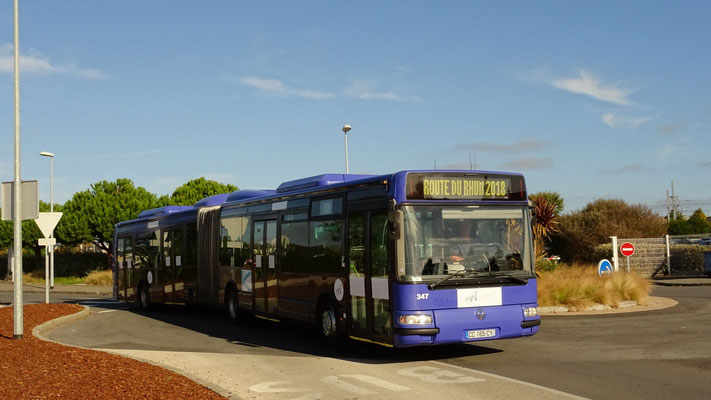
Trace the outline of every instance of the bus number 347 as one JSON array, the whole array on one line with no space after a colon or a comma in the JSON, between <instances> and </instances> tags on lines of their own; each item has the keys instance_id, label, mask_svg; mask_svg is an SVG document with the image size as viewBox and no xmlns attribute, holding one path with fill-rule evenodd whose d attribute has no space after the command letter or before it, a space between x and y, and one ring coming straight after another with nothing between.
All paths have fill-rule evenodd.
<instances>
[{"instance_id":1,"label":"bus number 347","mask_svg":"<svg viewBox=\"0 0 711 400\"><path fill-rule=\"evenodd\" d=\"M418 293L417 296L417 300L424 300L428 299L429 293Z\"/></svg>"}]
</instances>

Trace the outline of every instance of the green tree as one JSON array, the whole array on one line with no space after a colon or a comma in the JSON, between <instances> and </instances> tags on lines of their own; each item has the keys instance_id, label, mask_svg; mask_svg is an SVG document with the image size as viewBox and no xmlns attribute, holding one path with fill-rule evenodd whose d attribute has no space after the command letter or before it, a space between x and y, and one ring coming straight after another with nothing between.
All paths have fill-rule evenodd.
<instances>
[{"instance_id":1,"label":"green tree","mask_svg":"<svg viewBox=\"0 0 711 400\"><path fill-rule=\"evenodd\" d=\"M699 207L688 219L682 214L678 214L673 218L670 219L668 225L668 233L671 235L685 235L698 234L711 233L711 223L707 219L705 214Z\"/></svg>"},{"instance_id":2,"label":"green tree","mask_svg":"<svg viewBox=\"0 0 711 400\"><path fill-rule=\"evenodd\" d=\"M556 192L548 191L534 193L529 195L529 200L535 203L539 199L545 199L546 202L554 205L554 214L557 216L563 213L564 207L564 201L560 194Z\"/></svg>"},{"instance_id":3,"label":"green tree","mask_svg":"<svg viewBox=\"0 0 711 400\"><path fill-rule=\"evenodd\" d=\"M554 252L566 261L593 261L595 246L610 242L609 236L616 236L623 238L660 237L667 232L667 222L648 207L643 205L630 205L622 200L610 199L598 199L585 206L582 210L561 216L560 220L559 231L551 236L551 246Z\"/></svg>"},{"instance_id":4,"label":"green tree","mask_svg":"<svg viewBox=\"0 0 711 400\"><path fill-rule=\"evenodd\" d=\"M132 180L125 179L118 179L114 182L103 181L93 184L88 190L76 193L63 207L64 215L57 228L58 237L64 244L76 245L90 241L100 248L110 253L113 231L116 223L136 218L140 212L159 206L157 197L142 187L135 187Z\"/></svg>"},{"instance_id":5,"label":"green tree","mask_svg":"<svg viewBox=\"0 0 711 400\"><path fill-rule=\"evenodd\" d=\"M186 205L190 206L206 197L218 194L229 193L238 190L236 186L229 184L224 184L211 180L207 180L203 177L201 177L190 181L177 188L170 197L169 204L163 202L166 201L165 197L161 197L161 205Z\"/></svg>"},{"instance_id":6,"label":"green tree","mask_svg":"<svg viewBox=\"0 0 711 400\"><path fill-rule=\"evenodd\" d=\"M700 207L690 216L687 222L690 228L692 234L696 234L711 233L711 223L707 219L707 217Z\"/></svg>"},{"instance_id":7,"label":"green tree","mask_svg":"<svg viewBox=\"0 0 711 400\"><path fill-rule=\"evenodd\" d=\"M680 214L676 214L674 218L670 218L668 222L668 234L673 235L687 235L693 233L692 228L689 224L687 219L684 215Z\"/></svg>"},{"instance_id":8,"label":"green tree","mask_svg":"<svg viewBox=\"0 0 711 400\"><path fill-rule=\"evenodd\" d=\"M536 258L538 259L546 256L545 247L546 241L549 239L550 235L558 231L559 219L557 212L557 204L549 200L549 197L532 195L530 198L533 204L533 222L532 227L534 242L536 246Z\"/></svg>"}]
</instances>

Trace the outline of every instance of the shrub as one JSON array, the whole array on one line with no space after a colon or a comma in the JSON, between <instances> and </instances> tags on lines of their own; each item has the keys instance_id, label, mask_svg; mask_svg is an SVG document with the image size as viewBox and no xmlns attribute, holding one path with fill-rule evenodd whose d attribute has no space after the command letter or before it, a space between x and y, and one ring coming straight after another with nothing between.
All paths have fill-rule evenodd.
<instances>
[{"instance_id":1,"label":"shrub","mask_svg":"<svg viewBox=\"0 0 711 400\"><path fill-rule=\"evenodd\" d=\"M609 237L614 235L620 237L632 238L651 237L661 237L666 233L667 225L664 219L652 211L649 207L642 205L629 205L621 200L600 199L590 203L581 210L560 217L559 231L551 236L551 245L552 253L560 255L565 262L595 262L595 247L609 242Z\"/></svg>"},{"instance_id":2,"label":"shrub","mask_svg":"<svg viewBox=\"0 0 711 400\"><path fill-rule=\"evenodd\" d=\"M536 271L549 272L555 270L558 266L558 264L545 258L541 258L536 260L536 265L535 263Z\"/></svg>"},{"instance_id":3,"label":"shrub","mask_svg":"<svg viewBox=\"0 0 711 400\"><path fill-rule=\"evenodd\" d=\"M85 279L85 283L89 285L113 285L113 275L111 270L96 270L89 272Z\"/></svg>"},{"instance_id":4,"label":"shrub","mask_svg":"<svg viewBox=\"0 0 711 400\"><path fill-rule=\"evenodd\" d=\"M704 265L704 251L711 251L711 246L704 246L689 244L678 244L676 245L671 245L670 250L671 264L674 270L679 271L693 271L702 272L705 270Z\"/></svg>"},{"instance_id":5,"label":"shrub","mask_svg":"<svg viewBox=\"0 0 711 400\"><path fill-rule=\"evenodd\" d=\"M108 265L108 255L103 253L85 253L55 252L55 277L84 276L91 271L99 269L106 269ZM37 258L33 256L24 255L23 260L23 271L28 272L38 270L44 271L45 265L45 261L44 257ZM7 255L0 257L0 279L4 278L7 274L7 268L8 260Z\"/></svg>"}]
</instances>

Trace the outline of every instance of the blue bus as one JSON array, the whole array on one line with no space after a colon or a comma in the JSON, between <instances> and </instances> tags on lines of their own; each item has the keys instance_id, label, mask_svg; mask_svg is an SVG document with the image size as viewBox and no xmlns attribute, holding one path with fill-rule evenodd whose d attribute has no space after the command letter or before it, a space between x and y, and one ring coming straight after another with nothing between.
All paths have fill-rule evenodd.
<instances>
[{"instance_id":1,"label":"blue bus","mask_svg":"<svg viewBox=\"0 0 711 400\"><path fill-rule=\"evenodd\" d=\"M245 315L275 321L286 319L315 324L320 335L331 342L347 338L393 347L405 347L518 337L536 334L539 324L530 210L523 175L484 171L433 171L405 171L384 175L325 174L282 183L276 190L243 190L204 199L193 206L173 206L145 211L135 220L117 223L114 239L117 298L147 307L152 303L200 304L225 308L229 318L238 321Z\"/></svg>"}]
</instances>

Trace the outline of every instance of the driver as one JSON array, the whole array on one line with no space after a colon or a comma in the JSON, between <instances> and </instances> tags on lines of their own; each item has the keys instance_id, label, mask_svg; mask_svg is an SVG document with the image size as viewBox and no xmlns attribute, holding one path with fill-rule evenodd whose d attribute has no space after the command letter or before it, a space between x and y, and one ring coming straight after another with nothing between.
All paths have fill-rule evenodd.
<instances>
[{"instance_id":1,"label":"driver","mask_svg":"<svg viewBox=\"0 0 711 400\"><path fill-rule=\"evenodd\" d=\"M451 254L449 258L451 261L458 262L464 261L467 255L471 254L473 245L480 242L478 235L477 223L466 219L459 221L456 227L456 237L452 239L456 244L451 249Z\"/></svg>"}]
</instances>

